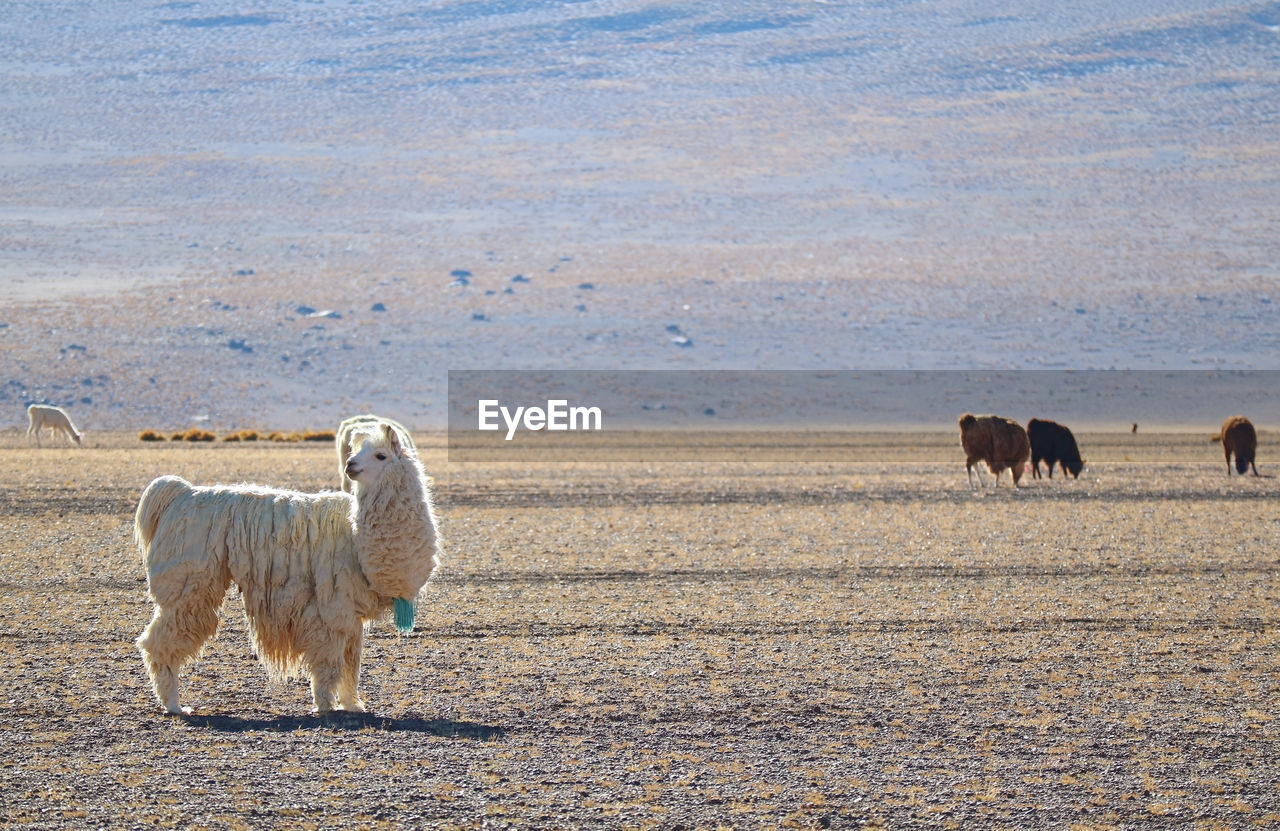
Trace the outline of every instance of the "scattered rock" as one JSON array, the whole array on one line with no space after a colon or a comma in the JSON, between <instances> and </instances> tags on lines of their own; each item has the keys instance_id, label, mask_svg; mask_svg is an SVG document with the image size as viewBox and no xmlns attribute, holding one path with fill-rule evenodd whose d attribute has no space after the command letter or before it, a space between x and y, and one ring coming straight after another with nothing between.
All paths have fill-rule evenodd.
<instances>
[{"instance_id":1,"label":"scattered rock","mask_svg":"<svg viewBox=\"0 0 1280 831\"><path fill-rule=\"evenodd\" d=\"M590 282L586 282L578 284L577 288L580 290L595 290L595 285Z\"/></svg>"},{"instance_id":2,"label":"scattered rock","mask_svg":"<svg viewBox=\"0 0 1280 831\"><path fill-rule=\"evenodd\" d=\"M240 269L234 272L235 276L251 276L255 275L255 271L252 269Z\"/></svg>"},{"instance_id":3,"label":"scattered rock","mask_svg":"<svg viewBox=\"0 0 1280 831\"><path fill-rule=\"evenodd\" d=\"M475 312L477 313L473 313L471 319L474 321L487 321L489 320L488 316L484 313L480 312Z\"/></svg>"},{"instance_id":4,"label":"scattered rock","mask_svg":"<svg viewBox=\"0 0 1280 831\"><path fill-rule=\"evenodd\" d=\"M298 305L295 309L295 313L301 316L310 316L316 312L315 308L305 305Z\"/></svg>"},{"instance_id":5,"label":"scattered rock","mask_svg":"<svg viewBox=\"0 0 1280 831\"><path fill-rule=\"evenodd\" d=\"M688 348L693 346L692 338L682 335L674 337L669 341L674 345L683 348Z\"/></svg>"},{"instance_id":6,"label":"scattered rock","mask_svg":"<svg viewBox=\"0 0 1280 831\"><path fill-rule=\"evenodd\" d=\"M387 310L386 305L380 302L377 302L372 305L370 310L374 312L386 312Z\"/></svg>"},{"instance_id":7,"label":"scattered rock","mask_svg":"<svg viewBox=\"0 0 1280 831\"><path fill-rule=\"evenodd\" d=\"M511 278L511 282L516 283L527 283L531 282L529 278L521 274L517 274Z\"/></svg>"},{"instance_id":8,"label":"scattered rock","mask_svg":"<svg viewBox=\"0 0 1280 831\"><path fill-rule=\"evenodd\" d=\"M231 349L240 351L246 354L251 354L254 349L243 340L232 338L228 344Z\"/></svg>"}]
</instances>

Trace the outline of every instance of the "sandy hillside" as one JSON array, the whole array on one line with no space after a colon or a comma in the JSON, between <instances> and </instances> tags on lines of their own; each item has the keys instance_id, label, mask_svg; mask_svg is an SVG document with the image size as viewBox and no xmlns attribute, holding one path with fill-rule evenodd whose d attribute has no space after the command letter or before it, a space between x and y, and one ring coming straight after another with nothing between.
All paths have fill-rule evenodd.
<instances>
[{"instance_id":1,"label":"sandy hillside","mask_svg":"<svg viewBox=\"0 0 1280 831\"><path fill-rule=\"evenodd\" d=\"M106 0L94 4L15 2L2 22L0 167L0 425L15 425L30 400L69 405L91 429L315 427L370 408L425 429L441 426L447 369L1276 368L1280 331L1278 282L1276 6L1197 0L1023 4L1016 15L994 0L935 6L899 2L779 4L756 0L700 7L671 0L319 3L253 14L229 0L147 5Z\"/></svg>"}]
</instances>

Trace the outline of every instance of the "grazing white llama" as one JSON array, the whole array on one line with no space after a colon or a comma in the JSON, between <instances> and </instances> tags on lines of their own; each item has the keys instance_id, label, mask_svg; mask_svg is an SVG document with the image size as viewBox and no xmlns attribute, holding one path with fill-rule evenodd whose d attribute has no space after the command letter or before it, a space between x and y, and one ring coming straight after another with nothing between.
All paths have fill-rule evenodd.
<instances>
[{"instance_id":1,"label":"grazing white llama","mask_svg":"<svg viewBox=\"0 0 1280 831\"><path fill-rule=\"evenodd\" d=\"M66 412L55 406L47 405L31 404L27 409L29 420L27 435L28 445L34 436L37 446L42 446L40 439L40 432L47 427L56 435L60 434L69 441L77 445L82 445L82 434L77 431Z\"/></svg>"},{"instance_id":2,"label":"grazing white llama","mask_svg":"<svg viewBox=\"0 0 1280 831\"><path fill-rule=\"evenodd\" d=\"M337 706L348 711L364 710L357 691L364 624L388 613L395 599L413 600L439 563L439 542L428 480L414 452L389 425L358 429L351 437L357 449L345 469L356 484L354 495L340 492L304 493L247 485L196 487L175 476L158 477L144 491L136 514L135 535L146 566L149 592L155 604L154 618L137 640L157 698L169 713L191 712L179 706L178 675L183 665L197 657L216 629L227 589L233 581L242 593L252 644L271 677L282 678L308 672L316 711L324 714Z\"/></svg>"},{"instance_id":3,"label":"grazing white llama","mask_svg":"<svg viewBox=\"0 0 1280 831\"><path fill-rule=\"evenodd\" d=\"M364 414L346 418L340 424L335 437L335 441L339 462L339 468L342 490L349 493L353 491L353 482L345 471L352 452L351 435L356 429L381 424L390 425L398 434L402 445L411 449L415 449L410 433L404 426L393 420L370 414Z\"/></svg>"}]
</instances>

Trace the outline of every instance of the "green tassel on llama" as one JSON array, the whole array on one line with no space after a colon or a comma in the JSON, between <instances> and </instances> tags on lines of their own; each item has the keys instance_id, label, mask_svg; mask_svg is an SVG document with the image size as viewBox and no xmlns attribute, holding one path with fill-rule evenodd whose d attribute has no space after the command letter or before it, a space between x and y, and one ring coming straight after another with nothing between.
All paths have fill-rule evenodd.
<instances>
[{"instance_id":1,"label":"green tassel on llama","mask_svg":"<svg viewBox=\"0 0 1280 831\"><path fill-rule=\"evenodd\" d=\"M415 605L413 601L400 598L394 599L394 620L396 628L402 633L409 633L414 629Z\"/></svg>"}]
</instances>

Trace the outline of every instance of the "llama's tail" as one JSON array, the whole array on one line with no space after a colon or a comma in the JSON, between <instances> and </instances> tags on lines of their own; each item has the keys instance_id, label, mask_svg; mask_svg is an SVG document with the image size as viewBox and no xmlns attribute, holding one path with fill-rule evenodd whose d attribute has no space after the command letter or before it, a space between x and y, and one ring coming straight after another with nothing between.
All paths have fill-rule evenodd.
<instances>
[{"instance_id":1,"label":"llama's tail","mask_svg":"<svg viewBox=\"0 0 1280 831\"><path fill-rule=\"evenodd\" d=\"M149 548L161 518L176 498L190 491L192 486L178 476L162 476L152 481L144 491L140 499L135 518L135 538L140 550L145 553Z\"/></svg>"}]
</instances>

